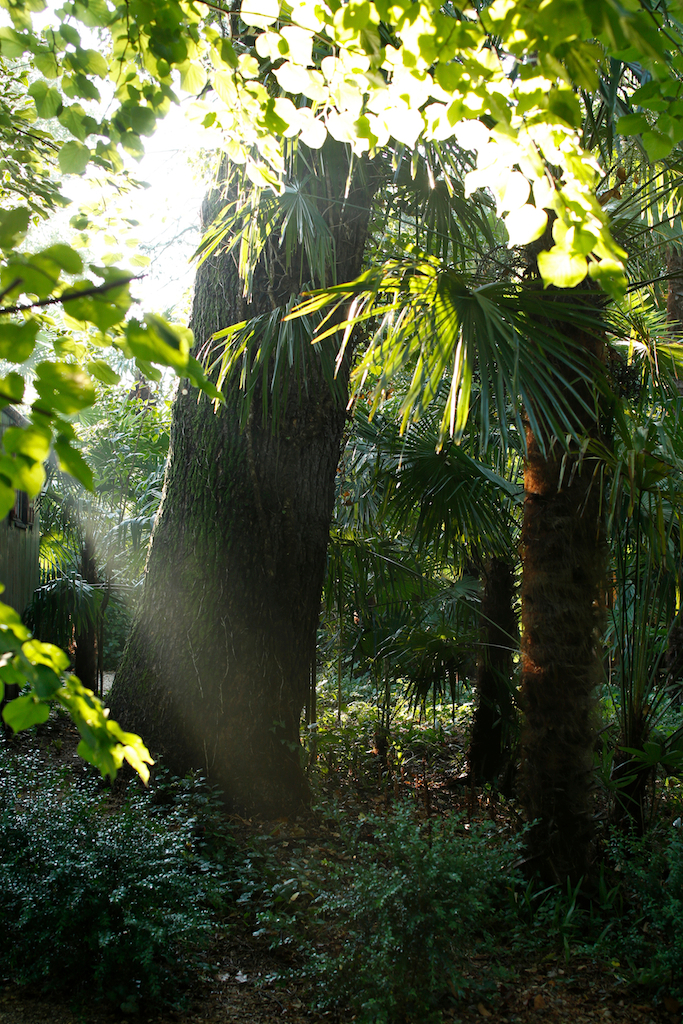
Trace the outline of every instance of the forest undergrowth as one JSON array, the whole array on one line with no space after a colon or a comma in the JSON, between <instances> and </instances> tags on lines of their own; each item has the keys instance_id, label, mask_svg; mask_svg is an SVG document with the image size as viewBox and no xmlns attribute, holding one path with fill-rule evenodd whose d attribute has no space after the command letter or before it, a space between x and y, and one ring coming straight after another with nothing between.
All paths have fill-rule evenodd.
<instances>
[{"instance_id":1,"label":"forest undergrowth","mask_svg":"<svg viewBox=\"0 0 683 1024\"><path fill-rule=\"evenodd\" d=\"M609 829L607 793L596 793L597 841L594 872L575 886L542 886L523 857L524 828L510 775L502 789L471 786L466 769L470 704L416 710L400 703L381 728L372 701L356 697L337 709L323 690L319 732L307 753L313 805L294 819L264 821L225 815L219 795L198 778L175 779L158 766L148 791L133 779L106 786L75 754L74 728L59 714L35 730L4 741L0 750L0 915L4 936L4 997L53 999L72 1008L75 1022L126 1018L158 1020L355 1020L367 1024L407 1024L489 1018L499 1021L601 1019L680 1021L683 998L683 860L682 809L676 779L658 780L656 822L642 838Z\"/></svg>"}]
</instances>

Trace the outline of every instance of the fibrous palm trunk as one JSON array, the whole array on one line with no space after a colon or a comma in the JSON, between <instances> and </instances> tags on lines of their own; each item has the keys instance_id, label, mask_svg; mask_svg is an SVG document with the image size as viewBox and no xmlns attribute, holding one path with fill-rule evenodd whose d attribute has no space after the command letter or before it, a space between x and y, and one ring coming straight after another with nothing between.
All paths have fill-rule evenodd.
<instances>
[{"instance_id":1,"label":"fibrous palm trunk","mask_svg":"<svg viewBox=\"0 0 683 1024\"><path fill-rule=\"evenodd\" d=\"M535 822L530 835L531 866L537 867L548 881L565 883L567 876L576 881L587 871L590 862L593 815L591 782L596 720L596 687L600 677L599 643L605 558L599 484L594 477L594 460L560 452L543 453L529 430L525 483L525 502L522 540L523 556L522 613L522 704L526 719L522 737L522 769L521 794L529 820ZM591 339L586 339L587 355L597 347Z\"/></svg>"},{"instance_id":2,"label":"fibrous palm trunk","mask_svg":"<svg viewBox=\"0 0 683 1024\"><path fill-rule=\"evenodd\" d=\"M232 808L270 815L289 814L307 797L306 784L300 761L299 720L308 695L337 466L345 420L345 403L325 384L316 354L310 355L306 385L294 380L276 431L262 416L261 401L254 400L245 430L239 428L239 411L245 397L234 382L227 387L225 404L217 411L182 382L174 407L170 453L162 504L149 551L141 610L117 674L112 699L112 713L125 727L135 729L175 772L199 769L221 787ZM349 280L360 272L372 189L359 174L348 188L348 163L340 146L333 164L328 158L323 212L334 235L337 280ZM219 330L245 317L233 255L220 251L199 267L191 322L198 347ZM253 299L245 314L250 317L287 303L293 290L292 278L277 269L278 254L271 245L272 263L258 266ZM205 224L216 214L215 201L204 208Z\"/></svg>"}]
</instances>

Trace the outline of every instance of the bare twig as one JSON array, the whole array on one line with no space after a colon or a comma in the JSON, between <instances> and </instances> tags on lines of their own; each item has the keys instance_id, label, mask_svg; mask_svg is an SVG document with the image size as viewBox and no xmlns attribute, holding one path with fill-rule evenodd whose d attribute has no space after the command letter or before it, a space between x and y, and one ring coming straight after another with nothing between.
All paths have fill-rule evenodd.
<instances>
[{"instance_id":1,"label":"bare twig","mask_svg":"<svg viewBox=\"0 0 683 1024\"><path fill-rule=\"evenodd\" d=\"M23 278L15 278L0 294L0 301L10 292L19 285L23 283Z\"/></svg>"},{"instance_id":2,"label":"bare twig","mask_svg":"<svg viewBox=\"0 0 683 1024\"><path fill-rule=\"evenodd\" d=\"M57 304L62 304L71 300L98 294L103 294L112 289L143 278L147 275L136 275L109 282L79 291L75 291L26 304L0 308L0 314L8 314L21 312ZM10 287L14 287L19 281L13 283ZM6 294L7 290L1 294Z\"/></svg>"}]
</instances>

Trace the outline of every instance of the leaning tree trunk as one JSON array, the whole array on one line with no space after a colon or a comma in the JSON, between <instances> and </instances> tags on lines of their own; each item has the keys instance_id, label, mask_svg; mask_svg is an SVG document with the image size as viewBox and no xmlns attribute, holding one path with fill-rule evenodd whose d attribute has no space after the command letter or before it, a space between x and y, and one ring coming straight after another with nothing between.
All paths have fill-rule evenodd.
<instances>
[{"instance_id":1,"label":"leaning tree trunk","mask_svg":"<svg viewBox=\"0 0 683 1024\"><path fill-rule=\"evenodd\" d=\"M597 717L596 689L600 676L599 643L605 563L605 547L601 513L599 481L594 478L595 460L555 451L544 455L530 429L527 433L528 452L525 470L525 500L522 539L523 576L522 591L522 704L526 719L521 739L522 759L521 794L529 820L534 822L530 835L531 864L549 881L563 883L569 875L576 882L590 866L593 817L592 792L593 755ZM601 347L595 338L582 337L587 361L601 357Z\"/></svg>"},{"instance_id":2,"label":"leaning tree trunk","mask_svg":"<svg viewBox=\"0 0 683 1024\"><path fill-rule=\"evenodd\" d=\"M509 750L509 736L513 715L512 692L512 654L517 642L518 627L514 607L515 584L512 564L505 560L493 556L484 568L484 586L480 613L482 640L481 652L478 659L476 682L477 705L474 714L471 740L468 757L470 774L474 781L493 781L499 774Z\"/></svg>"},{"instance_id":3,"label":"leaning tree trunk","mask_svg":"<svg viewBox=\"0 0 683 1024\"><path fill-rule=\"evenodd\" d=\"M271 816L290 813L308 796L300 758L299 721L308 693L339 454L345 419L345 403L325 385L315 352L309 360L307 386L293 380L276 432L270 419L263 423L260 397L254 400L245 430L240 431L239 414L244 398L235 381L227 387L225 404L218 411L183 382L174 406L170 452L162 504L151 542L140 613L125 651L112 693L112 714L124 727L136 730L176 773L196 768L221 787L232 808ZM370 188L358 177L345 199L348 165L341 145L327 162L321 207L334 236L337 281L349 280L359 273L369 218ZM218 330L246 317L232 254L219 252L198 269L191 325L199 348ZM270 246L270 263L259 264L253 302L245 312L250 317L285 304L299 284L279 265L280 255ZM203 209L205 227L217 212L213 203Z\"/></svg>"}]
</instances>

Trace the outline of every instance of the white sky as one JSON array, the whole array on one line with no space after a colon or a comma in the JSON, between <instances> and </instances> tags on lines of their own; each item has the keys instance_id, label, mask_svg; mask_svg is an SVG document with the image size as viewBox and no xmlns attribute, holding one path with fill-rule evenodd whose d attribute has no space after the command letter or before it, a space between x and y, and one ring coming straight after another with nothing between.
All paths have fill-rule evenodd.
<instances>
[{"instance_id":1,"label":"white sky","mask_svg":"<svg viewBox=\"0 0 683 1024\"><path fill-rule=\"evenodd\" d=\"M117 196L111 188L103 188L99 169L89 166L84 176L68 176L62 179L61 191L73 201L70 206L33 231L29 244L48 245L58 240L73 244L73 233L69 221L81 205L97 203L105 207L105 218L110 221L109 239L93 234L88 249L94 260L101 260L105 252L120 252L123 256L122 264L137 251L127 244L137 238L142 252L153 260L148 268L134 268L136 273L144 273L146 277L131 288L145 310L160 313L185 323L189 317L194 270L189 261L199 242L199 210L207 185L206 170L199 152L219 148L222 140L216 131L203 128L200 123L207 107L197 115L195 100L176 91L181 100L180 106L173 105L153 136L143 139L145 155L141 162L126 157L126 168L135 179L149 183L149 187ZM34 28L44 28L55 19L52 9L54 0L49 0L47 9L34 17ZM96 34L79 24L83 45L100 48ZM80 103L86 108L94 107L93 116L102 116L107 99L101 104ZM100 93L113 95L113 86L98 79ZM12 25L8 12L0 8L0 24ZM129 227L123 219L139 220L139 227ZM56 121L51 121L48 128L63 133Z\"/></svg>"},{"instance_id":2,"label":"white sky","mask_svg":"<svg viewBox=\"0 0 683 1024\"><path fill-rule=\"evenodd\" d=\"M133 269L146 275L143 280L134 284L132 290L144 308L186 321L195 269L189 262L200 240L199 210L207 185L199 152L208 142L206 129L185 117L189 103L173 107L152 136L143 140L146 152L142 161L127 160L127 168L133 177L148 184L147 188L134 189L119 196L110 188L103 187L96 168L83 177L69 176L63 180L63 193L74 201L63 216L66 222L78 211L79 206L100 202L104 204L103 218L110 223L101 235L93 234L90 249L98 259L106 252L121 252L125 265L127 255L133 256L137 250L130 244L137 238L140 251L151 258L150 267ZM138 226L129 226L124 219L138 220Z\"/></svg>"}]
</instances>

